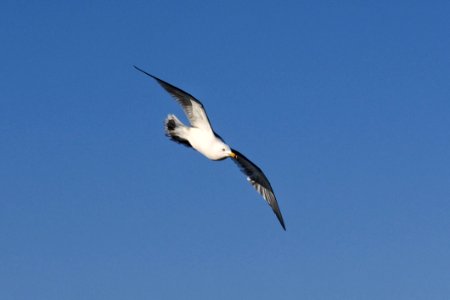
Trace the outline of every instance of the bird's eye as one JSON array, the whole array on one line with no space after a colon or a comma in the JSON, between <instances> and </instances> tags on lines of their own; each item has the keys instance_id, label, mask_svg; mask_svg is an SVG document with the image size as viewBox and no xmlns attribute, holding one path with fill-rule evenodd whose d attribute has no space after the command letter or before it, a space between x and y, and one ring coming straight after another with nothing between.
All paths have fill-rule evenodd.
<instances>
[{"instance_id":1,"label":"bird's eye","mask_svg":"<svg viewBox=\"0 0 450 300\"><path fill-rule=\"evenodd\" d=\"M225 148L222 148L222 151L225 151Z\"/></svg>"}]
</instances>

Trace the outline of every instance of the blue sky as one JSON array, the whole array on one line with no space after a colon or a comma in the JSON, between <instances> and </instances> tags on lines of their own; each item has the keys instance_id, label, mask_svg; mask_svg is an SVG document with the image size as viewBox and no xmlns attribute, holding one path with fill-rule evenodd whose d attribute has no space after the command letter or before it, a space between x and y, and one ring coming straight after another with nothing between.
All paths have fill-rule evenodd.
<instances>
[{"instance_id":1,"label":"blue sky","mask_svg":"<svg viewBox=\"0 0 450 300\"><path fill-rule=\"evenodd\" d=\"M0 75L0 299L446 299L450 293L450 84L450 3L446 1L264 1L245 3L241 1L84 1L60 2L3 1L0 5L1 62ZM132 68L133 63L198 97L204 104L215 129L233 147L245 154L263 169L273 185L288 229L284 233L272 212L231 161L211 162L194 151L170 142L163 134L163 120L169 112L185 118L179 106L153 81Z\"/></svg>"}]
</instances>

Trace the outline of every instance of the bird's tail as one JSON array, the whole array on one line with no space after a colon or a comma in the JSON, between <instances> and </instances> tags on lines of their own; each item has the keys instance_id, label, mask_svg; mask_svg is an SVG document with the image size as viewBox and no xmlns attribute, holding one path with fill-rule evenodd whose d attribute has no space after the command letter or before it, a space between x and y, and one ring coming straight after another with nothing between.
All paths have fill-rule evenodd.
<instances>
[{"instance_id":1,"label":"bird's tail","mask_svg":"<svg viewBox=\"0 0 450 300\"><path fill-rule=\"evenodd\" d=\"M185 137L186 136L186 132L188 129L175 115L169 114L171 115L168 115L165 121L165 130L166 136L170 138L171 140L189 147L191 147L190 143L189 142Z\"/></svg>"}]
</instances>

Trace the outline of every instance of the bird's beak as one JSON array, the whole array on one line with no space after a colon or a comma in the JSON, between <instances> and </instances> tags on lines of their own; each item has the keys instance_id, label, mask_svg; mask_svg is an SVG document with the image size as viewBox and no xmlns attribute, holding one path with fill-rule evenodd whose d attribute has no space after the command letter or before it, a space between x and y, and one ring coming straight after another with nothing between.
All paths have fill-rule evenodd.
<instances>
[{"instance_id":1,"label":"bird's beak","mask_svg":"<svg viewBox=\"0 0 450 300\"><path fill-rule=\"evenodd\" d=\"M232 158L236 159L237 157L237 156L234 152L230 152L229 156Z\"/></svg>"}]
</instances>

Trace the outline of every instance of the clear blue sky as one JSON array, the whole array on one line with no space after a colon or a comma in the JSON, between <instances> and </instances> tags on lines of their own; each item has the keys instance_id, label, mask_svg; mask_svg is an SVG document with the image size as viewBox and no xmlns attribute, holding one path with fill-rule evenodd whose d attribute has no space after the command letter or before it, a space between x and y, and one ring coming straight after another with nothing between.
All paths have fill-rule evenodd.
<instances>
[{"instance_id":1,"label":"clear blue sky","mask_svg":"<svg viewBox=\"0 0 450 300\"><path fill-rule=\"evenodd\" d=\"M2 1L0 8L0 299L407 299L448 299L450 292L450 5L448 1L161 1L45 1ZM132 68L133 63L195 95L205 104L215 129L232 146L248 156L263 169L273 185L288 228L284 233L272 212L231 161L212 162L193 151L169 141L163 134L163 120L169 112L184 118L181 108L153 81Z\"/></svg>"}]
</instances>

